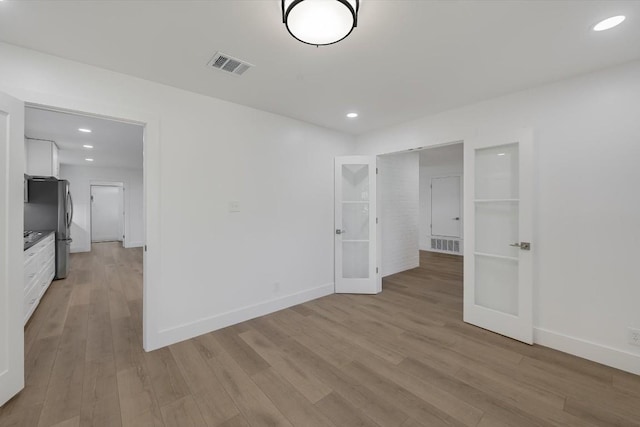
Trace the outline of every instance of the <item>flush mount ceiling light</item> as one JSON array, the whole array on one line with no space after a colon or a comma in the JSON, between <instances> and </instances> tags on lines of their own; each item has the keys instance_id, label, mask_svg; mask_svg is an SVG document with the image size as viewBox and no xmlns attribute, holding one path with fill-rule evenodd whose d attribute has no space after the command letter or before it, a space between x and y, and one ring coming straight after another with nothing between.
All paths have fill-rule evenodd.
<instances>
[{"instance_id":1,"label":"flush mount ceiling light","mask_svg":"<svg viewBox=\"0 0 640 427\"><path fill-rule=\"evenodd\" d=\"M598 32L607 30L615 27L624 21L626 17L622 15L614 16L601 21L594 26L593 30Z\"/></svg>"},{"instance_id":2,"label":"flush mount ceiling light","mask_svg":"<svg viewBox=\"0 0 640 427\"><path fill-rule=\"evenodd\" d=\"M79 128L78 131L80 132L87 133L91 133L92 131L91 129L83 128Z\"/></svg>"},{"instance_id":3,"label":"flush mount ceiling light","mask_svg":"<svg viewBox=\"0 0 640 427\"><path fill-rule=\"evenodd\" d=\"M352 112L345 115L349 118L356 118L358 117L358 113Z\"/></svg>"},{"instance_id":4,"label":"flush mount ceiling light","mask_svg":"<svg viewBox=\"0 0 640 427\"><path fill-rule=\"evenodd\" d=\"M304 43L319 46L332 44L340 41L347 37L357 25L357 16L359 8L360 0L282 0L283 21L289 32L296 39Z\"/></svg>"},{"instance_id":5,"label":"flush mount ceiling light","mask_svg":"<svg viewBox=\"0 0 640 427\"><path fill-rule=\"evenodd\" d=\"M90 149L94 148L93 145L90 145L86 144L82 146L85 148Z\"/></svg>"},{"instance_id":6,"label":"flush mount ceiling light","mask_svg":"<svg viewBox=\"0 0 640 427\"><path fill-rule=\"evenodd\" d=\"M95 160L92 158L85 158L85 161L89 162L93 162Z\"/></svg>"}]
</instances>

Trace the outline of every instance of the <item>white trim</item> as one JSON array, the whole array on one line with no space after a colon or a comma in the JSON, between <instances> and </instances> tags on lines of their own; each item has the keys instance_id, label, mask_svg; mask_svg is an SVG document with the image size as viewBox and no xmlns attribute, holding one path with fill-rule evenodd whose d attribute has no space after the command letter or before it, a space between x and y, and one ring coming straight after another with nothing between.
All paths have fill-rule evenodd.
<instances>
[{"instance_id":1,"label":"white trim","mask_svg":"<svg viewBox=\"0 0 640 427\"><path fill-rule=\"evenodd\" d=\"M534 328L534 343L583 358L628 372L638 375L640 375L640 354L635 354L603 345L573 337L541 328Z\"/></svg>"},{"instance_id":2,"label":"white trim","mask_svg":"<svg viewBox=\"0 0 640 427\"><path fill-rule=\"evenodd\" d=\"M125 248L132 248L143 247L144 245L144 241L133 241L129 242L125 241Z\"/></svg>"},{"instance_id":3,"label":"white trim","mask_svg":"<svg viewBox=\"0 0 640 427\"><path fill-rule=\"evenodd\" d=\"M89 252L91 251L91 247L89 246L82 246L78 247L74 247L74 248L70 250L70 253L78 253Z\"/></svg>"},{"instance_id":4,"label":"white trim","mask_svg":"<svg viewBox=\"0 0 640 427\"><path fill-rule=\"evenodd\" d=\"M330 295L334 293L334 283L329 283L318 287L241 308L201 319L196 321L187 323L179 326L159 331L154 340L153 347L144 348L149 351L182 341L216 330L262 316L319 298Z\"/></svg>"},{"instance_id":5,"label":"white trim","mask_svg":"<svg viewBox=\"0 0 640 427\"><path fill-rule=\"evenodd\" d=\"M72 98L62 95L39 92L22 88L20 95L28 105L33 107L117 120L129 123L144 125L143 158L143 211L145 244L148 248L143 254L143 346L146 351L158 348L159 332L155 329L156 321L161 315L154 300L157 296L159 283L161 283L160 273L162 264L161 250L160 188L161 167L160 132L160 118L159 114L146 111L133 110L118 104L103 104L96 100Z\"/></svg>"}]
</instances>

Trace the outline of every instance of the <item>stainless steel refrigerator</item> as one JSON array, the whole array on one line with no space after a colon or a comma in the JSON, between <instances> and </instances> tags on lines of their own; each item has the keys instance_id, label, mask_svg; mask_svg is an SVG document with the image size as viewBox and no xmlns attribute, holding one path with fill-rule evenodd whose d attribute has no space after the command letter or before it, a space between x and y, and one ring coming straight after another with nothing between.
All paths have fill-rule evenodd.
<instances>
[{"instance_id":1,"label":"stainless steel refrigerator","mask_svg":"<svg viewBox=\"0 0 640 427\"><path fill-rule=\"evenodd\" d=\"M24 206L24 223L25 231L55 231L56 247L56 274L55 279L61 279L66 278L69 270L69 257L71 240L70 229L73 217L73 204L68 181L49 177L31 177L27 180L28 190L28 199Z\"/></svg>"}]
</instances>

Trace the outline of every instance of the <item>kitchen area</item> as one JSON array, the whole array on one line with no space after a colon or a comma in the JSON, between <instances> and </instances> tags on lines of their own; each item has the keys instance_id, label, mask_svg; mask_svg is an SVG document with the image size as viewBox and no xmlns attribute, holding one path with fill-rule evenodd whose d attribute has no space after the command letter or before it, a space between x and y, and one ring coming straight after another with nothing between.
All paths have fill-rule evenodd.
<instances>
[{"instance_id":1,"label":"kitchen area","mask_svg":"<svg viewBox=\"0 0 640 427\"><path fill-rule=\"evenodd\" d=\"M46 293L57 281L66 279L69 274L73 252L90 252L95 243L107 241L120 241L123 247L142 247L142 142L143 128L139 126L78 114L49 110L27 106L25 111L24 238L24 296L23 319L25 327ZM100 237L99 230L110 227L110 223L102 224L105 203L97 203L97 189L118 188L121 196L117 216L103 221L111 221L114 231L107 240ZM79 202L74 206L74 197L77 193Z\"/></svg>"},{"instance_id":2,"label":"kitchen area","mask_svg":"<svg viewBox=\"0 0 640 427\"><path fill-rule=\"evenodd\" d=\"M25 288L24 311L24 324L28 321L53 280L66 279L69 269L70 242L71 244L70 229L73 218L73 203L68 181L59 179L54 176L39 176L25 175L24 234L24 282Z\"/></svg>"}]
</instances>

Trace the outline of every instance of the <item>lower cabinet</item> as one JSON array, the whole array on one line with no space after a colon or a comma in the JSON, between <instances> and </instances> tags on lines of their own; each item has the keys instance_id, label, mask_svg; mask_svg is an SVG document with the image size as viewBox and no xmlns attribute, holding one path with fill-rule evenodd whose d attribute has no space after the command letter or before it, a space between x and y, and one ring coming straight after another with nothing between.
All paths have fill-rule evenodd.
<instances>
[{"instance_id":1,"label":"lower cabinet","mask_svg":"<svg viewBox=\"0 0 640 427\"><path fill-rule=\"evenodd\" d=\"M55 277L55 245L54 232L24 252L24 283L25 287L24 310L24 323L25 325L37 307L42 297Z\"/></svg>"}]
</instances>

